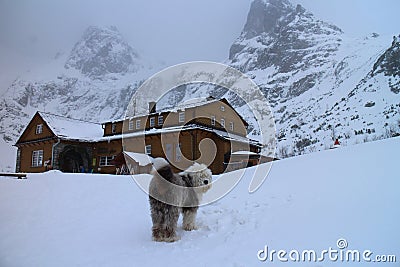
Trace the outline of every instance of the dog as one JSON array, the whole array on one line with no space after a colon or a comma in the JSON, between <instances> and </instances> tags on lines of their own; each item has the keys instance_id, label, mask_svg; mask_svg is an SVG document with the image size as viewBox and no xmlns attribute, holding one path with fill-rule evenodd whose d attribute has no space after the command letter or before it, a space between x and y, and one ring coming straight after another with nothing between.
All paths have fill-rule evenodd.
<instances>
[{"instance_id":1,"label":"dog","mask_svg":"<svg viewBox=\"0 0 400 267\"><path fill-rule=\"evenodd\" d=\"M198 208L202 195L211 188L212 180L212 171L203 164L195 163L184 171L178 174L173 173L171 166L164 158L156 158L153 162L153 177L150 183L149 190L149 198L152 222L152 240L159 242L174 242L180 239L176 233L178 219L181 212L183 216L183 221L182 226L184 230L189 231L196 230L196 216Z\"/></svg>"}]
</instances>

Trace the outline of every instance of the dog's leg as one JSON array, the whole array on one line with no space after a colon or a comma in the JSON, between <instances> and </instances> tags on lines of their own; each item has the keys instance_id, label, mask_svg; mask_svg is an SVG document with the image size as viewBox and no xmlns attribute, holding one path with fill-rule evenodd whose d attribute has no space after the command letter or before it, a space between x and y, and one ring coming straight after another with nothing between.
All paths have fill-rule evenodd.
<instances>
[{"instance_id":1,"label":"dog's leg","mask_svg":"<svg viewBox=\"0 0 400 267\"><path fill-rule=\"evenodd\" d=\"M165 227L165 237L164 241L169 242L174 242L180 239L180 237L176 235L177 224L179 216L179 208L174 206L170 206L169 210L166 214Z\"/></svg>"},{"instance_id":2,"label":"dog's leg","mask_svg":"<svg viewBox=\"0 0 400 267\"><path fill-rule=\"evenodd\" d=\"M158 224L154 224L152 228L152 240L155 241L160 242L164 241L164 238L163 231L164 233L163 226Z\"/></svg>"},{"instance_id":3,"label":"dog's leg","mask_svg":"<svg viewBox=\"0 0 400 267\"><path fill-rule=\"evenodd\" d=\"M165 204L151 197L150 196L151 216L153 225L152 228L152 240L155 241L160 242L164 241L165 237L165 214L164 212L166 208L165 209Z\"/></svg>"},{"instance_id":4,"label":"dog's leg","mask_svg":"<svg viewBox=\"0 0 400 267\"><path fill-rule=\"evenodd\" d=\"M197 230L199 228L197 228L195 220L196 220L197 209L199 208L195 207L188 207L186 208L182 208L183 218L183 229L187 231Z\"/></svg>"}]
</instances>

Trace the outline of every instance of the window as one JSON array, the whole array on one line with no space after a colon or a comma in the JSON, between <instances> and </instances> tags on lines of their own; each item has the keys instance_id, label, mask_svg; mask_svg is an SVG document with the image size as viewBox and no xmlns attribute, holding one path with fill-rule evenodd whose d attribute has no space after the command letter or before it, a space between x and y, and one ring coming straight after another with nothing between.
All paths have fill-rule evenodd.
<instances>
[{"instance_id":1,"label":"window","mask_svg":"<svg viewBox=\"0 0 400 267\"><path fill-rule=\"evenodd\" d=\"M133 130L133 125L134 127L133 120L130 119L129 122L128 130L129 128L129 130Z\"/></svg>"},{"instance_id":2,"label":"window","mask_svg":"<svg viewBox=\"0 0 400 267\"><path fill-rule=\"evenodd\" d=\"M111 129L112 133L115 133L116 131L116 124L114 123L112 123Z\"/></svg>"},{"instance_id":3,"label":"window","mask_svg":"<svg viewBox=\"0 0 400 267\"><path fill-rule=\"evenodd\" d=\"M145 154L150 155L151 155L152 151L152 149L151 145L146 145L145 148Z\"/></svg>"},{"instance_id":4,"label":"window","mask_svg":"<svg viewBox=\"0 0 400 267\"><path fill-rule=\"evenodd\" d=\"M224 127L225 127L225 119L222 118L221 121L221 126Z\"/></svg>"},{"instance_id":5,"label":"window","mask_svg":"<svg viewBox=\"0 0 400 267\"><path fill-rule=\"evenodd\" d=\"M179 115L179 123L184 123L185 121L185 113L184 112L180 112Z\"/></svg>"},{"instance_id":6,"label":"window","mask_svg":"<svg viewBox=\"0 0 400 267\"><path fill-rule=\"evenodd\" d=\"M43 164L43 150L36 150L38 151L33 151L32 154L32 167L41 167Z\"/></svg>"},{"instance_id":7,"label":"window","mask_svg":"<svg viewBox=\"0 0 400 267\"><path fill-rule=\"evenodd\" d=\"M154 127L155 125L155 119L156 118L152 117L150 119L150 127Z\"/></svg>"},{"instance_id":8,"label":"window","mask_svg":"<svg viewBox=\"0 0 400 267\"><path fill-rule=\"evenodd\" d=\"M234 129L234 123L232 122L230 122L230 130L233 131Z\"/></svg>"},{"instance_id":9,"label":"window","mask_svg":"<svg viewBox=\"0 0 400 267\"><path fill-rule=\"evenodd\" d=\"M181 143L177 143L179 144L176 144L175 151L175 160L176 162L180 162L182 158L181 147Z\"/></svg>"},{"instance_id":10,"label":"window","mask_svg":"<svg viewBox=\"0 0 400 267\"><path fill-rule=\"evenodd\" d=\"M141 125L141 120L136 120L136 129L140 129Z\"/></svg>"},{"instance_id":11,"label":"window","mask_svg":"<svg viewBox=\"0 0 400 267\"><path fill-rule=\"evenodd\" d=\"M159 126L163 125L163 116L158 116L158 124Z\"/></svg>"},{"instance_id":12,"label":"window","mask_svg":"<svg viewBox=\"0 0 400 267\"><path fill-rule=\"evenodd\" d=\"M215 126L216 121L216 117L214 116L212 116L211 119L211 125L214 126Z\"/></svg>"},{"instance_id":13,"label":"window","mask_svg":"<svg viewBox=\"0 0 400 267\"><path fill-rule=\"evenodd\" d=\"M43 125L42 124L38 124L36 127L36 134L41 134L43 131Z\"/></svg>"},{"instance_id":14,"label":"window","mask_svg":"<svg viewBox=\"0 0 400 267\"><path fill-rule=\"evenodd\" d=\"M225 107L223 106L221 106L220 109L221 111L225 111Z\"/></svg>"},{"instance_id":15,"label":"window","mask_svg":"<svg viewBox=\"0 0 400 267\"><path fill-rule=\"evenodd\" d=\"M99 166L112 166L114 165L110 162L114 159L114 156L100 156Z\"/></svg>"}]
</instances>

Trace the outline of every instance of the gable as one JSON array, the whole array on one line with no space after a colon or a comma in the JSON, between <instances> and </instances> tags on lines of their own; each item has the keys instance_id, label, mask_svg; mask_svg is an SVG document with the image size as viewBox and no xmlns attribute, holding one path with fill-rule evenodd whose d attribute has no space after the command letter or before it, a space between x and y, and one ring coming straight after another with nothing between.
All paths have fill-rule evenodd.
<instances>
[{"instance_id":1,"label":"gable","mask_svg":"<svg viewBox=\"0 0 400 267\"><path fill-rule=\"evenodd\" d=\"M246 120L244 120L244 119L232 105L224 98L220 100L221 102L225 103L228 108L234 112L236 116L240 119L245 126L248 126L248 124Z\"/></svg>"},{"instance_id":2,"label":"gable","mask_svg":"<svg viewBox=\"0 0 400 267\"><path fill-rule=\"evenodd\" d=\"M37 112L28 124L24 130L22 134L16 143L16 145L21 143L38 140L46 139L50 138L55 137L55 135L47 124L43 119L38 112ZM37 133L36 131L38 125L42 125L42 129L41 133Z\"/></svg>"},{"instance_id":3,"label":"gable","mask_svg":"<svg viewBox=\"0 0 400 267\"><path fill-rule=\"evenodd\" d=\"M240 115L229 103L226 99L221 99L221 100L208 103L208 104L193 108L195 111L193 112L194 116L193 118L210 127L215 127L219 129L223 129L243 136L247 136L247 128L248 124ZM215 126L211 125L211 118L215 119ZM233 130L229 129L232 123ZM225 126L222 125L224 122ZM222 124L222 120L224 121Z\"/></svg>"}]
</instances>

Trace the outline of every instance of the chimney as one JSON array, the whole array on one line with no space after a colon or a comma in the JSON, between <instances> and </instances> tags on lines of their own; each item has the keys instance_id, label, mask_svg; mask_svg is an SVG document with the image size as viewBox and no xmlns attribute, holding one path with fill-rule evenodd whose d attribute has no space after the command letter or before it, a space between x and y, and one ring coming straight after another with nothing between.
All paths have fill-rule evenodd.
<instances>
[{"instance_id":1,"label":"chimney","mask_svg":"<svg viewBox=\"0 0 400 267\"><path fill-rule=\"evenodd\" d=\"M156 111L156 102L149 102L149 114L157 112Z\"/></svg>"}]
</instances>

